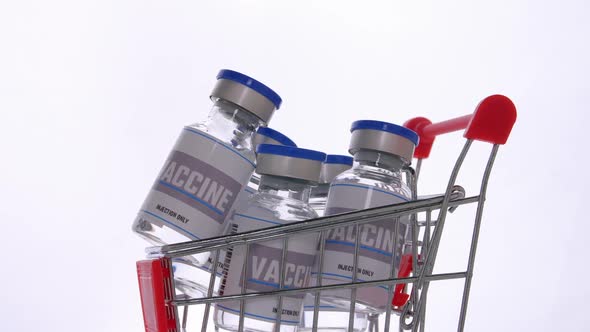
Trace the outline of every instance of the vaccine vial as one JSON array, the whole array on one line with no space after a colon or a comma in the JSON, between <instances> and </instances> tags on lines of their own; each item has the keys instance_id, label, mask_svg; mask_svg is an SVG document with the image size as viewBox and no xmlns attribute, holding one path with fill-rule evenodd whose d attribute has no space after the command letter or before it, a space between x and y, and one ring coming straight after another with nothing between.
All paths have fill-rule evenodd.
<instances>
[{"instance_id":1,"label":"vaccine vial","mask_svg":"<svg viewBox=\"0 0 590 332\"><path fill-rule=\"evenodd\" d=\"M312 190L309 202L312 207L317 212L320 217L324 215L330 183L336 176L351 168L353 164L353 158L349 156L339 155L327 155L326 159L322 165L319 182L317 186L312 188Z\"/></svg>"},{"instance_id":2,"label":"vaccine vial","mask_svg":"<svg viewBox=\"0 0 590 332\"><path fill-rule=\"evenodd\" d=\"M320 306L319 304L317 331L322 332L348 332L349 316L349 310L341 308L325 303L320 298ZM311 294L307 294L304 301L305 302L304 311L298 331L313 331L313 326L314 312L313 308L315 299L315 296ZM353 331L358 332L365 331L368 327L369 323L368 318L368 314L364 312L356 311L352 313L354 314Z\"/></svg>"},{"instance_id":3,"label":"vaccine vial","mask_svg":"<svg viewBox=\"0 0 590 332\"><path fill-rule=\"evenodd\" d=\"M290 138L278 131L267 127L260 127L254 135L252 140L253 144L253 150L256 151L257 146L261 144L268 144L288 146L297 147L297 146ZM245 190L252 194L257 191L258 186L260 182L260 176L255 172L254 172Z\"/></svg>"},{"instance_id":4,"label":"vaccine vial","mask_svg":"<svg viewBox=\"0 0 590 332\"><path fill-rule=\"evenodd\" d=\"M319 182L317 186L312 188L310 199L310 204L320 217L324 215L330 184L336 176L350 169L353 164L353 158L349 156L339 155L327 155L326 159L322 165ZM318 318L317 331L328 332L344 332L348 331L349 316L349 308L342 308L324 302L320 296L320 302L318 308ZM313 323L315 302L315 294L308 294L304 300L304 312L299 329L299 331L312 331L313 327ZM354 316L353 331L364 331L368 325L368 313L359 311L353 313ZM310 286L317 286L313 284Z\"/></svg>"},{"instance_id":5,"label":"vaccine vial","mask_svg":"<svg viewBox=\"0 0 590 332\"><path fill-rule=\"evenodd\" d=\"M308 204L312 185L317 184L325 154L320 152L293 147L263 144L257 147L257 173L261 175L259 190L246 201L242 201L228 223L231 234L270 227L310 219L317 218L317 214ZM282 275L280 266L284 241L281 239L249 244L248 248L243 245L228 248L226 254L226 269L219 293L223 295L241 294L243 281L245 285L244 293L272 291L279 290L282 276L283 288L299 288L308 286L312 267L317 252L318 234L302 234L292 236L287 239L285 270ZM278 297L269 297L244 300L244 331L274 331L278 316L280 317L282 332L294 332L298 327L302 313L304 294L294 296L283 296L281 310L279 315ZM217 330L224 331L238 331L240 306L240 301L224 301L216 304L214 319Z\"/></svg>"},{"instance_id":6,"label":"vaccine vial","mask_svg":"<svg viewBox=\"0 0 590 332\"><path fill-rule=\"evenodd\" d=\"M262 144L268 144L289 146L296 147L296 145L290 138L276 130L266 127L260 127L253 136L252 141L252 146L255 152L258 146ZM235 204L238 206L240 201L246 201L254 194L258 191L258 187L260 183L260 176L254 171L246 187L239 194ZM217 260L217 279L222 275L225 258L225 250L219 250L219 257ZM198 279L194 279L191 281L199 284L199 289L207 289L209 284L209 278L204 279L200 278ZM202 267L210 272L210 267L215 260L212 254L208 259L208 264ZM218 291L216 286L214 290L214 295ZM220 284L218 279L216 281L216 285ZM226 222L225 229L229 226Z\"/></svg>"},{"instance_id":7,"label":"vaccine vial","mask_svg":"<svg viewBox=\"0 0 590 332\"><path fill-rule=\"evenodd\" d=\"M262 83L246 75L230 70L222 70L218 73L216 84L210 96L213 106L206 121L184 127L161 171L158 175L132 226L133 231L154 245L161 245L208 238L221 235L223 224L233 207L237 197L247 184L255 168L255 154L252 148L252 136L260 126L266 126L275 111L280 107L281 99L279 95ZM176 285L180 290L193 288L197 270L191 267L206 264L209 253L178 258L174 262Z\"/></svg>"},{"instance_id":8,"label":"vaccine vial","mask_svg":"<svg viewBox=\"0 0 590 332\"><path fill-rule=\"evenodd\" d=\"M297 145L288 137L282 133L274 129L267 127L260 127L256 132L252 140L254 148L261 144L279 145L297 147Z\"/></svg>"},{"instance_id":9,"label":"vaccine vial","mask_svg":"<svg viewBox=\"0 0 590 332\"><path fill-rule=\"evenodd\" d=\"M408 129L391 123L367 120L353 122L351 129L352 134L349 151L353 156L357 165L336 177L331 183L326 206L326 215L330 215L410 201L412 197L411 188L403 181L401 169L410 164L414 149L418 142L418 134ZM407 251L411 243L411 229L408 216L395 218L386 218L359 226L359 252L356 275L356 281L374 281L397 276L402 253ZM351 282L353 278L353 263L357 231L354 225L327 230L326 236L321 285L331 285ZM360 287L356 292L356 310L362 312L379 313L387 309L388 286ZM332 305L350 308L351 291L343 289L322 292L323 301Z\"/></svg>"}]
</instances>

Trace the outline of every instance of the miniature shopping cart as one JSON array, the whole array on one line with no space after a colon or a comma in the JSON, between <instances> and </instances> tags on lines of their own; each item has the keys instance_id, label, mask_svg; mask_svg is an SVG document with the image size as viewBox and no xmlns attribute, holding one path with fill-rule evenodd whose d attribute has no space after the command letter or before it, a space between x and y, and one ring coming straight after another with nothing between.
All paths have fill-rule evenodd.
<instances>
[{"instance_id":1,"label":"miniature shopping cart","mask_svg":"<svg viewBox=\"0 0 590 332\"><path fill-rule=\"evenodd\" d=\"M244 304L247 299L270 297L278 298L278 307L274 330L280 332L281 322L280 318L282 298L286 296L309 294L314 296L313 330L317 331L320 296L320 291L336 289L351 289L348 331L352 332L357 287L384 286L388 288L388 304L380 323L376 315L372 316L368 327L370 331L390 331L391 320L399 318L398 330L425 331L426 300L430 283L441 280L464 279L464 285L458 325L458 331L463 331L464 327L487 184L499 145L505 144L516 119L516 108L507 96L495 95L486 98L479 104L473 114L434 124L425 118L414 118L404 124L419 134L420 142L416 148L414 156L417 160L416 169L404 169L404 177L415 193L422 160L428 157L437 135L465 129L464 136L467 140L451 172L446 190L442 195L423 198L415 197L413 201L294 223L265 229L202 240L148 248L148 260L136 262L146 331L151 332L187 331L188 306L201 305L203 313L199 324L189 324L190 329L201 328L202 332L212 328L209 318L212 305L226 301L240 301L239 332L244 331ZM251 244L278 239L287 242L293 235L305 233L319 234L320 244L317 258L321 270L324 253L324 241L327 230L335 227L352 226L358 230L361 225L384 218L396 218L408 215L413 229L411 252L403 256L396 276L392 268L390 278L376 281L359 281L354 272L351 282L337 285L321 286L298 288L284 288L285 252L287 245L283 246L280 287L276 291L258 292L247 292L243 284L241 295L218 295L213 292L216 276L212 268L208 293L198 298L186 296L175 291L172 263L175 259L204 252L212 252L213 266L218 266L219 251L238 245L245 246L246 253ZM447 215L455 209L466 204L477 204L466 271L432 274ZM464 189L454 184L463 162L474 140L491 143L492 147L477 196L465 197ZM360 236L356 236L355 254L352 271L357 271ZM179 315L179 306L183 313Z\"/></svg>"}]
</instances>

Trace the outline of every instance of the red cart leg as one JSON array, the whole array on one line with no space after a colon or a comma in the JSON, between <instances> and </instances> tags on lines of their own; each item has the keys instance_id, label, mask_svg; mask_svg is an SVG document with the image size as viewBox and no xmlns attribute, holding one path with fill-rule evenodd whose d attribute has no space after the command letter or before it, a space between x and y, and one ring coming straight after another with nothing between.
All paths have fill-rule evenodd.
<instances>
[{"instance_id":1,"label":"red cart leg","mask_svg":"<svg viewBox=\"0 0 590 332\"><path fill-rule=\"evenodd\" d=\"M159 259L139 261L136 263L139 283L145 329L146 332L174 332L178 331L177 308L170 303L174 298L174 292L171 265L169 258L161 258Z\"/></svg>"}]
</instances>

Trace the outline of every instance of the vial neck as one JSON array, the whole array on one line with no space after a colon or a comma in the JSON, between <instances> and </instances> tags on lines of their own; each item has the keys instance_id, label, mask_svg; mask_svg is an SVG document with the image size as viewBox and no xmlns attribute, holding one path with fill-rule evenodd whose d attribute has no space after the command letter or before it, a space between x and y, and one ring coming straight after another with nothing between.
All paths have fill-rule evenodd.
<instances>
[{"instance_id":1,"label":"vial neck","mask_svg":"<svg viewBox=\"0 0 590 332\"><path fill-rule=\"evenodd\" d=\"M261 175L259 189L257 190L261 193L271 194L279 197L297 200L308 203L312 185L310 182L303 180L299 180L291 178L268 175Z\"/></svg>"},{"instance_id":2,"label":"vial neck","mask_svg":"<svg viewBox=\"0 0 590 332\"><path fill-rule=\"evenodd\" d=\"M253 149L252 142L252 137L255 132L260 126L265 124L262 120L250 112L237 105L222 99L217 99L214 103L205 124L209 132L218 138L231 145L238 148L245 148L251 150Z\"/></svg>"},{"instance_id":3,"label":"vial neck","mask_svg":"<svg viewBox=\"0 0 590 332\"><path fill-rule=\"evenodd\" d=\"M354 154L354 160L361 165L363 165L381 168L388 170L392 172L400 172L405 165L406 164L399 156L387 153L377 151L369 150L362 150L362 149Z\"/></svg>"},{"instance_id":4,"label":"vial neck","mask_svg":"<svg viewBox=\"0 0 590 332\"><path fill-rule=\"evenodd\" d=\"M318 197L327 197L328 191L329 193L330 183L321 183L323 184L319 184L311 189L311 198Z\"/></svg>"}]
</instances>

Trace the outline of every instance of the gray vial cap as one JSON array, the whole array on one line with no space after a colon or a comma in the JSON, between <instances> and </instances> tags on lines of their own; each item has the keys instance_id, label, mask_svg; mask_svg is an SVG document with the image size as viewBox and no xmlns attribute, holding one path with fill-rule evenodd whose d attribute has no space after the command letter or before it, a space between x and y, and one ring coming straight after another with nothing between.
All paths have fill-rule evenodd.
<instances>
[{"instance_id":1,"label":"gray vial cap","mask_svg":"<svg viewBox=\"0 0 590 332\"><path fill-rule=\"evenodd\" d=\"M349 147L349 153L354 154L362 149L374 150L379 152L383 152L399 156L407 163L410 164L414 153L415 144L407 138L385 131L370 129L359 129L353 131Z\"/></svg>"},{"instance_id":2,"label":"gray vial cap","mask_svg":"<svg viewBox=\"0 0 590 332\"><path fill-rule=\"evenodd\" d=\"M252 145L254 150L256 150L257 146L261 144L265 144L282 145L281 143L267 136L262 135L257 133L255 133L252 138Z\"/></svg>"},{"instance_id":3,"label":"gray vial cap","mask_svg":"<svg viewBox=\"0 0 590 332\"><path fill-rule=\"evenodd\" d=\"M350 169L353 165L339 164L327 163L323 163L320 175L319 182L320 184L324 184L331 183L335 177L344 172Z\"/></svg>"},{"instance_id":4,"label":"gray vial cap","mask_svg":"<svg viewBox=\"0 0 590 332\"><path fill-rule=\"evenodd\" d=\"M266 144L281 145L292 146L296 147L296 144L289 138L283 134L276 130L266 127L260 127L257 131L252 138L252 142L253 150L256 151L257 146L261 144Z\"/></svg>"},{"instance_id":5,"label":"gray vial cap","mask_svg":"<svg viewBox=\"0 0 590 332\"><path fill-rule=\"evenodd\" d=\"M260 144L257 149L257 159L256 172L261 175L271 175L309 181L314 183L318 182L325 154L320 152L288 146L284 146L265 144Z\"/></svg>"},{"instance_id":6,"label":"gray vial cap","mask_svg":"<svg viewBox=\"0 0 590 332\"><path fill-rule=\"evenodd\" d=\"M218 79L210 95L211 99L222 99L237 105L259 117L265 123L269 122L275 110L279 108L282 101L279 95L265 85L246 75L230 70L225 69L220 71L217 77Z\"/></svg>"}]
</instances>

